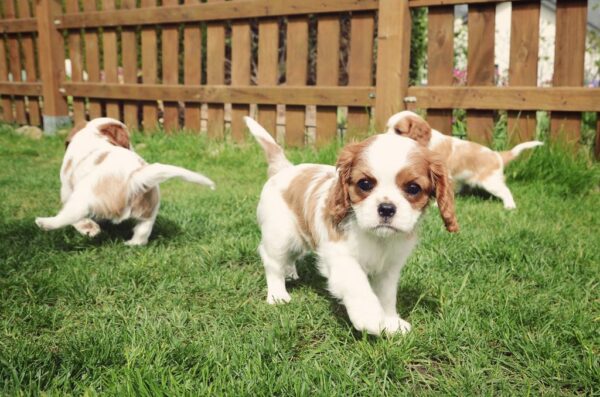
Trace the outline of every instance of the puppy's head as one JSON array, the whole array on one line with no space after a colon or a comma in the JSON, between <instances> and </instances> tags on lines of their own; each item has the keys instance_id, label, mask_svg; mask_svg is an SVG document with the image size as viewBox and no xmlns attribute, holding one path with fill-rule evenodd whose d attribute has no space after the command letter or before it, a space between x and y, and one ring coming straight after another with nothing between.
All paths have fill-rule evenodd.
<instances>
[{"instance_id":1,"label":"puppy's head","mask_svg":"<svg viewBox=\"0 0 600 397\"><path fill-rule=\"evenodd\" d=\"M397 113L390 118L387 123L387 133L393 133L413 139L423 145L427 146L431 138L431 128L427 122L421 117L415 113L410 111L404 111Z\"/></svg>"},{"instance_id":2,"label":"puppy's head","mask_svg":"<svg viewBox=\"0 0 600 397\"><path fill-rule=\"evenodd\" d=\"M362 142L346 146L340 155L337 164L339 177L328 206L334 223L339 224L348 214L353 213L360 228L381 237L387 237L400 233L408 233L412 232L420 216L427 206L430 198L435 197L443 220L448 231L453 232L458 230L454 209L454 200L453 191L445 164L430 150L411 139L393 134L382 134L370 138Z\"/></svg>"},{"instance_id":3,"label":"puppy's head","mask_svg":"<svg viewBox=\"0 0 600 397\"><path fill-rule=\"evenodd\" d=\"M109 118L97 118L87 122L78 123L71 131L67 137L65 143L65 147L66 149L76 136L76 135L83 131L89 131L102 139L106 140L113 145L125 148L126 149L131 149L130 138L128 129L124 124L117 120Z\"/></svg>"}]
</instances>

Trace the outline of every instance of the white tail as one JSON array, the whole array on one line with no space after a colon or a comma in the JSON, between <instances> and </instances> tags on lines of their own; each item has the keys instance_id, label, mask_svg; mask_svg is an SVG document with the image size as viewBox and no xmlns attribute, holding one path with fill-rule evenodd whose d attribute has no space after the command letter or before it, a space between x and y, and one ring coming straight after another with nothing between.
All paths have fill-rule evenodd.
<instances>
[{"instance_id":1,"label":"white tail","mask_svg":"<svg viewBox=\"0 0 600 397\"><path fill-rule=\"evenodd\" d=\"M138 171L133 174L130 180L130 186L135 191L145 191L171 178L180 178L189 182L207 186L214 190L215 188L215 183L211 180L203 175L177 166L154 163L143 167Z\"/></svg>"},{"instance_id":2,"label":"white tail","mask_svg":"<svg viewBox=\"0 0 600 397\"><path fill-rule=\"evenodd\" d=\"M276 142L273 138L263 127L250 117L244 117L245 122L251 133L264 150L268 164L268 176L270 177L276 174L283 169L292 166L292 165L286 157L283 150Z\"/></svg>"},{"instance_id":3,"label":"white tail","mask_svg":"<svg viewBox=\"0 0 600 397\"><path fill-rule=\"evenodd\" d=\"M533 148L539 146L544 145L544 143L540 141L529 141L517 145L510 150L511 151L506 151L500 152L504 165L508 164L509 162L513 160L517 157L525 150Z\"/></svg>"}]
</instances>

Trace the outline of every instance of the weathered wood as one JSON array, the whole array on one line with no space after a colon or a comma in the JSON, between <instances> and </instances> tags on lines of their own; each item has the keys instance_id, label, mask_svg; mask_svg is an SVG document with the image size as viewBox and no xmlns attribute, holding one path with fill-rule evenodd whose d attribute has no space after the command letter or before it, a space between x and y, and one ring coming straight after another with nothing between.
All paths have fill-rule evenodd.
<instances>
[{"instance_id":1,"label":"weathered wood","mask_svg":"<svg viewBox=\"0 0 600 397\"><path fill-rule=\"evenodd\" d=\"M233 21L232 26L232 65L231 80L232 86L249 85L251 77L251 37L250 26L248 22ZM243 117L249 115L249 109L248 105L242 104L232 104L231 127L231 135L234 140L239 142L244 140L246 127Z\"/></svg>"},{"instance_id":2,"label":"weathered wood","mask_svg":"<svg viewBox=\"0 0 600 397\"><path fill-rule=\"evenodd\" d=\"M316 67L317 71L317 86L334 86L338 85L339 74L340 30L339 15L327 16L320 16L317 21L317 63ZM324 146L337 138L337 106L317 106L316 125L316 146Z\"/></svg>"},{"instance_id":3,"label":"weathered wood","mask_svg":"<svg viewBox=\"0 0 600 397\"><path fill-rule=\"evenodd\" d=\"M467 75L467 85L471 86L476 85L495 85L494 49L495 29L495 4L474 4L469 6L468 17L468 52ZM470 140L487 145L492 142L494 123L494 116L493 111L472 110L467 112L467 134Z\"/></svg>"},{"instance_id":4,"label":"weathered wood","mask_svg":"<svg viewBox=\"0 0 600 397\"><path fill-rule=\"evenodd\" d=\"M430 7L428 13L428 86L451 86L453 82L454 54L454 6L442 6L440 7ZM445 134L452 135L452 109L427 109L427 120L431 127Z\"/></svg>"},{"instance_id":5,"label":"weathered wood","mask_svg":"<svg viewBox=\"0 0 600 397\"><path fill-rule=\"evenodd\" d=\"M184 29L184 81L185 85L197 85L201 84L202 58L202 41L200 24L187 24ZM186 103L184 117L185 128L194 131L200 132L201 128L201 105L197 103ZM186 0L184 4L197 4L199 0Z\"/></svg>"},{"instance_id":6,"label":"weathered wood","mask_svg":"<svg viewBox=\"0 0 600 397\"><path fill-rule=\"evenodd\" d=\"M85 62L88 79L89 82L100 82L100 68L99 45L98 31L95 29L86 29L84 34L85 44L85 54L86 62ZM89 115L90 119L96 118L102 116L102 104L99 100L91 98L89 101ZM91 11L96 10L96 0L83 0L83 7L84 11Z\"/></svg>"},{"instance_id":7,"label":"weathered wood","mask_svg":"<svg viewBox=\"0 0 600 397\"><path fill-rule=\"evenodd\" d=\"M221 23L209 23L207 26L207 85L219 85L224 84L225 43L225 26ZM208 136L222 138L224 135L224 107L222 104L208 103L208 112L207 116L208 132ZM222 0L212 0L216 4Z\"/></svg>"},{"instance_id":8,"label":"weathered wood","mask_svg":"<svg viewBox=\"0 0 600 397\"><path fill-rule=\"evenodd\" d=\"M0 20L0 33L16 33L37 32L37 22L36 18L20 18L18 19L6 19Z\"/></svg>"},{"instance_id":9,"label":"weathered wood","mask_svg":"<svg viewBox=\"0 0 600 397\"><path fill-rule=\"evenodd\" d=\"M407 95L416 97L416 108L432 108L436 109L455 108L490 110L549 110L560 109L565 112L600 111L600 89L596 88L570 87L554 87L550 88L530 87L489 87L483 86L457 87L410 87Z\"/></svg>"},{"instance_id":10,"label":"weathered wood","mask_svg":"<svg viewBox=\"0 0 600 397\"><path fill-rule=\"evenodd\" d=\"M295 0L242 0L227 2L216 0L202 4L142 9L135 11L117 11L109 13L83 13L76 15L66 15L56 18L56 23L61 29L70 28L112 26L149 25L206 21L218 21L267 17L287 16L326 13L345 12L377 9L378 0L338 0L334 1L306 0L299 2Z\"/></svg>"},{"instance_id":11,"label":"weathered wood","mask_svg":"<svg viewBox=\"0 0 600 397\"><path fill-rule=\"evenodd\" d=\"M406 109L403 99L406 95L409 82L411 23L410 12L408 6L408 0L380 0L378 23L378 40L377 65L382 65L377 68L376 79L376 94L375 125L376 131L383 131L390 116L397 112Z\"/></svg>"},{"instance_id":12,"label":"weathered wood","mask_svg":"<svg viewBox=\"0 0 600 397\"><path fill-rule=\"evenodd\" d=\"M121 31L122 51L123 77L124 83L135 84L138 82L138 69L137 48L135 28L125 27ZM130 128L135 129L139 129L138 103L133 101L124 101L123 108L124 122ZM136 0L122 0L121 9L136 9Z\"/></svg>"},{"instance_id":13,"label":"weathered wood","mask_svg":"<svg viewBox=\"0 0 600 397\"><path fill-rule=\"evenodd\" d=\"M3 120L9 122L14 121L14 116L12 107L12 103L9 92L7 92L6 87L2 87L2 85L10 87L14 86L10 83L8 83L8 67L6 63L6 49L4 40L0 38L0 93L4 94L6 95L1 95L1 99L3 114Z\"/></svg>"},{"instance_id":14,"label":"weathered wood","mask_svg":"<svg viewBox=\"0 0 600 397\"><path fill-rule=\"evenodd\" d=\"M187 102L229 103L248 104L254 103L267 104L311 105L332 106L373 106L374 102L373 96L374 88L370 87L284 86L241 86L213 85L193 86L152 84L146 85L124 84L78 83L65 82L63 86L67 95L112 99L146 100L150 101L162 99L168 101L180 100Z\"/></svg>"},{"instance_id":15,"label":"weathered wood","mask_svg":"<svg viewBox=\"0 0 600 397\"><path fill-rule=\"evenodd\" d=\"M537 76L539 41L540 1L531 1L512 4L511 35L509 77L509 85L514 86L537 86ZM536 112L520 112L508 111L508 131L510 144L515 144L533 139L536 131Z\"/></svg>"},{"instance_id":16,"label":"weathered wood","mask_svg":"<svg viewBox=\"0 0 600 397\"><path fill-rule=\"evenodd\" d=\"M178 84L179 62L178 58L179 54L179 34L177 25L168 25L163 28L162 35L162 80L163 84ZM178 102L164 102L164 111L163 122L165 131L172 132L179 128L179 106ZM178 0L163 0L163 7L178 5Z\"/></svg>"},{"instance_id":17,"label":"weathered wood","mask_svg":"<svg viewBox=\"0 0 600 397\"><path fill-rule=\"evenodd\" d=\"M292 87L301 87L306 85L307 81L308 49L308 21L306 17L293 17L288 19L286 38L286 85ZM285 119L286 123L285 130L285 143L289 146L301 146L305 144L306 116L306 107L304 103L298 106L288 105L286 107Z\"/></svg>"},{"instance_id":18,"label":"weathered wood","mask_svg":"<svg viewBox=\"0 0 600 397\"><path fill-rule=\"evenodd\" d=\"M68 33L68 39L69 56L71 63L71 80L74 82L83 82L83 61L81 41L81 30L73 30ZM84 98L73 98L73 121L75 125L80 124L86 120L86 115L85 102ZM78 0L66 0L66 9L67 13L75 13L79 12L79 4Z\"/></svg>"},{"instance_id":19,"label":"weathered wood","mask_svg":"<svg viewBox=\"0 0 600 397\"><path fill-rule=\"evenodd\" d=\"M584 74L585 41L587 22L587 0L558 0L556 14L556 31L555 54L553 86L582 86ZM554 138L559 137L569 143L575 145L579 142L581 131L581 115L573 113L551 112L551 133Z\"/></svg>"},{"instance_id":20,"label":"weathered wood","mask_svg":"<svg viewBox=\"0 0 600 397\"><path fill-rule=\"evenodd\" d=\"M483 3L496 4L501 2L504 0L409 0L409 5L412 9L413 7L436 6L453 5L468 4L479 4ZM512 4L522 1L531 1L529 0L512 0Z\"/></svg>"},{"instance_id":21,"label":"weathered wood","mask_svg":"<svg viewBox=\"0 0 600 397\"><path fill-rule=\"evenodd\" d=\"M42 93L42 83L38 82L16 82L0 81L0 94L13 95L36 96L40 96ZM5 65L0 58L0 79L5 71ZM2 47L2 41L0 41L0 45ZM3 48L0 47L0 53Z\"/></svg>"},{"instance_id":22,"label":"weathered wood","mask_svg":"<svg viewBox=\"0 0 600 397\"><path fill-rule=\"evenodd\" d=\"M108 83L118 83L118 60L117 37L117 33L115 29L105 28L103 33L104 55L104 63L105 81ZM119 101L111 100L106 102L106 116L120 120L121 121ZM113 10L115 7L115 0L102 0L103 10Z\"/></svg>"},{"instance_id":23,"label":"weathered wood","mask_svg":"<svg viewBox=\"0 0 600 397\"><path fill-rule=\"evenodd\" d=\"M17 35L9 35L7 41L9 52L9 68L14 82L21 82L22 80L21 70L22 70L21 64L19 40ZM15 121L20 124L27 124L27 121L25 105L25 98L20 95L13 97L13 99L15 110ZM14 0L4 0L4 14L5 18L10 19L16 18L16 13Z\"/></svg>"},{"instance_id":24,"label":"weathered wood","mask_svg":"<svg viewBox=\"0 0 600 397\"><path fill-rule=\"evenodd\" d=\"M21 33L21 41L26 74L26 82L37 82L37 77L35 61L34 41L34 37L33 33ZM28 99L28 106L29 124L37 126L41 125L41 121L39 99L37 96L30 96ZM19 18L27 18L32 16L30 9L28 0L18 0L19 10Z\"/></svg>"},{"instance_id":25,"label":"weathered wood","mask_svg":"<svg viewBox=\"0 0 600 397\"><path fill-rule=\"evenodd\" d=\"M373 83L373 71L374 13L363 13L353 14L351 18L350 39L350 44L348 64L348 77L350 86L371 86ZM365 135L369 130L370 117L369 116L369 109L365 107L351 107L348 109L347 128L347 138Z\"/></svg>"},{"instance_id":26,"label":"weathered wood","mask_svg":"<svg viewBox=\"0 0 600 397\"><path fill-rule=\"evenodd\" d=\"M143 27L141 36L142 68L142 80L144 85L157 83L157 35L155 27ZM144 132L147 133L158 127L158 110L156 102L152 101L146 101L142 106L143 121L142 122ZM156 0L141 0L141 7L152 7L156 5ZM141 9L135 12L144 12Z\"/></svg>"},{"instance_id":27,"label":"weathered wood","mask_svg":"<svg viewBox=\"0 0 600 397\"><path fill-rule=\"evenodd\" d=\"M278 55L279 41L278 34L279 32L277 19L268 19L259 21L258 69L257 81L258 85L274 86L278 84ZM270 105L260 105L258 108L258 120L261 125L274 136L276 136L276 129L277 113L276 106Z\"/></svg>"}]
</instances>

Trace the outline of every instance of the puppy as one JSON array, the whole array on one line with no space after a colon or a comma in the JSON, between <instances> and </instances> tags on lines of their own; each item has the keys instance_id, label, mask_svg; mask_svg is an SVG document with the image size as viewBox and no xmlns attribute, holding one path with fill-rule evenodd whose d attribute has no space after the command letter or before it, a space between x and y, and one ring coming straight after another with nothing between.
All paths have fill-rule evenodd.
<instances>
[{"instance_id":1,"label":"puppy","mask_svg":"<svg viewBox=\"0 0 600 397\"><path fill-rule=\"evenodd\" d=\"M387 123L387 132L406 136L412 138L425 145L438 154L446 163L452 178L459 183L464 183L470 186L482 188L502 200L506 209L515 209L516 205L510 190L505 183L504 168L508 163L520 155L522 151L544 144L539 141L532 141L519 144L509 151L496 152L482 145L443 134L433 129L418 115L410 111L403 111L392 116Z\"/></svg>"},{"instance_id":2,"label":"puppy","mask_svg":"<svg viewBox=\"0 0 600 397\"><path fill-rule=\"evenodd\" d=\"M42 230L51 230L71 225L82 234L92 237L100 233L100 226L93 220L111 220L115 224L132 217L138 221L134 229L133 237L125 244L130 245L145 245L151 233L159 208L159 183L171 178L176 177L214 189L215 184L205 176L176 166L159 164L148 164L131 148L128 130L124 124L111 118L96 118L81 128L77 127L72 130L65 143L66 151L60 172L62 209L55 217L38 217L35 222Z\"/></svg>"},{"instance_id":3,"label":"puppy","mask_svg":"<svg viewBox=\"0 0 600 397\"><path fill-rule=\"evenodd\" d=\"M257 210L257 215L262 234L259 252L265 267L269 304L286 303L292 299L286 290L285 279L298 277L295 265L296 260L311 250L317 254L320 273L327 278L329 291L345 305L351 322L356 329L372 334L409 332L411 325L400 318L396 310L396 295L400 271L417 242L415 228L431 197L435 194L440 212L448 230L454 232L459 230L454 212L453 193L444 164L430 150L411 139L392 134L375 135L359 143L348 144L340 153L336 166L310 164L292 165L268 132L252 119L245 117L247 126L267 155L269 178L263 188Z\"/></svg>"}]
</instances>

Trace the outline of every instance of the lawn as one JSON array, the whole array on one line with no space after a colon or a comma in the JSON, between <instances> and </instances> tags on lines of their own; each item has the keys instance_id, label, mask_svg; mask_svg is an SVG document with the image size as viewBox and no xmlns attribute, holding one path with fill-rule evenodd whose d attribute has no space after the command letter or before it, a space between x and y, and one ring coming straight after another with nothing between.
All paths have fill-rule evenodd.
<instances>
[{"instance_id":1,"label":"lawn","mask_svg":"<svg viewBox=\"0 0 600 397\"><path fill-rule=\"evenodd\" d=\"M162 207L148 247L129 248L122 243L130 236L131 224L105 226L101 235L94 239L83 237L71 228L45 233L35 227L34 217L54 214L59 208L59 169L64 147L61 137L35 141L13 135L9 126L0 127L0 395L30 394L187 395L362 395L599 395L600 387L600 167L573 160L555 148L544 147L509 167L509 182L519 209L505 212L500 201L476 193L462 194L456 200L461 233L454 235L445 232L435 209L431 207L420 228L421 242L404 269L399 289L398 312L414 326L407 336L377 338L355 332L340 305L329 296L311 258L298 265L301 279L290 286L291 304L277 307L267 305L263 271L256 249L260 237L254 210L267 173L262 154L252 142L238 146L187 134L134 136L136 150L149 161L172 163L203 172L217 182L216 192L175 180L162 185ZM288 151L293 161L334 162L336 147L320 151L304 150Z\"/></svg>"}]
</instances>

